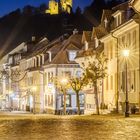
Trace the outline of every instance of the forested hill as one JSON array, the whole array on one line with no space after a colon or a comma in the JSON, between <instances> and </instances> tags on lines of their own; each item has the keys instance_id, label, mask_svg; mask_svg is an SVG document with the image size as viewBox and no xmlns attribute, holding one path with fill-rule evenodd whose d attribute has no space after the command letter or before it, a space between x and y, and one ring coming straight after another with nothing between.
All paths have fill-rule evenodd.
<instances>
[{"instance_id":1,"label":"forested hill","mask_svg":"<svg viewBox=\"0 0 140 140\"><path fill-rule=\"evenodd\" d=\"M100 0L94 0L94 1L90 6L85 8L82 15L81 9L78 7L75 12L69 15L65 14L55 15L51 16L51 15L44 14L44 10L45 10L47 6L43 4L39 7L37 8L30 6L25 6L22 10L18 9L1 18L0 19L0 57L1 57L10 51L18 45L24 41L26 41L25 42L30 40L32 36L36 36L36 38L39 38L45 36L50 40L51 40L65 33L72 33L72 32L75 28L82 32L84 30L91 30L93 26L95 26L99 24L102 10L103 9L112 7L111 2L107 3L104 4L104 1ZM118 1L116 0L117 1L115 4L118 4ZM113 5L114 6L114 2Z\"/></svg>"}]
</instances>

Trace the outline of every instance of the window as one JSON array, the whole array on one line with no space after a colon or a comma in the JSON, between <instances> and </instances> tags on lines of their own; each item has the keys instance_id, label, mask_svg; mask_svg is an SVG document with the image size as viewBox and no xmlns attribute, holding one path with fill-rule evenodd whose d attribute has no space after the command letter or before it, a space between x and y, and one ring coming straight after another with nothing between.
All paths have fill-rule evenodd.
<instances>
[{"instance_id":1,"label":"window","mask_svg":"<svg viewBox=\"0 0 140 140\"><path fill-rule=\"evenodd\" d=\"M125 91L126 87L126 73L124 72L122 72L122 86L121 87L122 91Z\"/></svg>"},{"instance_id":2,"label":"window","mask_svg":"<svg viewBox=\"0 0 140 140\"><path fill-rule=\"evenodd\" d=\"M33 77L29 77L28 80L28 84L29 86L33 85Z\"/></svg>"},{"instance_id":3,"label":"window","mask_svg":"<svg viewBox=\"0 0 140 140\"><path fill-rule=\"evenodd\" d=\"M126 35L122 36L122 40L121 45L125 45L126 43L126 36L124 36Z\"/></svg>"},{"instance_id":4,"label":"window","mask_svg":"<svg viewBox=\"0 0 140 140\"><path fill-rule=\"evenodd\" d=\"M13 56L10 56L9 59L9 64L13 64Z\"/></svg>"},{"instance_id":5,"label":"window","mask_svg":"<svg viewBox=\"0 0 140 140\"><path fill-rule=\"evenodd\" d=\"M85 41L85 50L89 50L88 49L89 46L87 41Z\"/></svg>"},{"instance_id":6,"label":"window","mask_svg":"<svg viewBox=\"0 0 140 140\"><path fill-rule=\"evenodd\" d=\"M127 35L128 45L131 45L131 33L128 33Z\"/></svg>"},{"instance_id":7,"label":"window","mask_svg":"<svg viewBox=\"0 0 140 140\"><path fill-rule=\"evenodd\" d=\"M96 37L95 39L95 48L97 48L99 44L99 41Z\"/></svg>"},{"instance_id":8,"label":"window","mask_svg":"<svg viewBox=\"0 0 140 140\"><path fill-rule=\"evenodd\" d=\"M82 106L83 108L84 104L84 95L80 94L82 95L79 95L80 106Z\"/></svg>"},{"instance_id":9,"label":"window","mask_svg":"<svg viewBox=\"0 0 140 140\"><path fill-rule=\"evenodd\" d=\"M135 91L135 71L133 70L134 71L129 71L128 74L128 91Z\"/></svg>"},{"instance_id":10,"label":"window","mask_svg":"<svg viewBox=\"0 0 140 140\"><path fill-rule=\"evenodd\" d=\"M127 78L127 82L128 90L129 92L134 91L136 90L135 83L135 71L134 70L132 71L128 71ZM126 71L122 72L122 83L121 88L124 93L126 90L126 72L124 72Z\"/></svg>"},{"instance_id":11,"label":"window","mask_svg":"<svg viewBox=\"0 0 140 140\"><path fill-rule=\"evenodd\" d=\"M48 72L48 81L49 83L53 82L53 72Z\"/></svg>"},{"instance_id":12,"label":"window","mask_svg":"<svg viewBox=\"0 0 140 140\"><path fill-rule=\"evenodd\" d=\"M121 13L116 16L115 17L116 26L119 26L120 25L122 21L121 17Z\"/></svg>"},{"instance_id":13,"label":"window","mask_svg":"<svg viewBox=\"0 0 140 140\"><path fill-rule=\"evenodd\" d=\"M70 78L71 76L71 72L69 71L63 71L62 73L62 77L63 76L67 78Z\"/></svg>"},{"instance_id":14,"label":"window","mask_svg":"<svg viewBox=\"0 0 140 140\"><path fill-rule=\"evenodd\" d=\"M71 95L66 95L66 106L69 107L71 106Z\"/></svg>"},{"instance_id":15,"label":"window","mask_svg":"<svg viewBox=\"0 0 140 140\"><path fill-rule=\"evenodd\" d=\"M39 59L40 58L36 57L36 65L38 68L39 64Z\"/></svg>"},{"instance_id":16,"label":"window","mask_svg":"<svg viewBox=\"0 0 140 140\"><path fill-rule=\"evenodd\" d=\"M132 38L133 41L131 45L134 45L134 49L136 49L136 30L134 30L133 33L133 40Z\"/></svg>"},{"instance_id":17,"label":"window","mask_svg":"<svg viewBox=\"0 0 140 140\"><path fill-rule=\"evenodd\" d=\"M105 28L107 28L108 22L107 18L105 18L104 23Z\"/></svg>"},{"instance_id":18,"label":"window","mask_svg":"<svg viewBox=\"0 0 140 140\"><path fill-rule=\"evenodd\" d=\"M66 107L71 107L71 95L66 95ZM61 98L62 103L61 103L63 107L64 105L64 95L62 95Z\"/></svg>"},{"instance_id":19,"label":"window","mask_svg":"<svg viewBox=\"0 0 140 140\"><path fill-rule=\"evenodd\" d=\"M49 106L53 106L53 95L48 95L48 104Z\"/></svg>"},{"instance_id":20,"label":"window","mask_svg":"<svg viewBox=\"0 0 140 140\"><path fill-rule=\"evenodd\" d=\"M113 48L112 43L110 43L111 47L110 45L110 61L113 57Z\"/></svg>"},{"instance_id":21,"label":"window","mask_svg":"<svg viewBox=\"0 0 140 140\"><path fill-rule=\"evenodd\" d=\"M81 77L82 73L81 71L76 71L76 77L79 77L77 78Z\"/></svg>"},{"instance_id":22,"label":"window","mask_svg":"<svg viewBox=\"0 0 140 140\"><path fill-rule=\"evenodd\" d=\"M75 51L70 51L69 54L69 61L74 61L77 54L77 52Z\"/></svg>"},{"instance_id":23,"label":"window","mask_svg":"<svg viewBox=\"0 0 140 140\"><path fill-rule=\"evenodd\" d=\"M108 76L106 79L106 90L108 90Z\"/></svg>"},{"instance_id":24,"label":"window","mask_svg":"<svg viewBox=\"0 0 140 140\"><path fill-rule=\"evenodd\" d=\"M113 90L113 76L111 74L110 79L110 85L111 85L110 89Z\"/></svg>"},{"instance_id":25,"label":"window","mask_svg":"<svg viewBox=\"0 0 140 140\"><path fill-rule=\"evenodd\" d=\"M86 104L86 108L89 109L94 109L95 107L95 105L91 104Z\"/></svg>"},{"instance_id":26,"label":"window","mask_svg":"<svg viewBox=\"0 0 140 140\"><path fill-rule=\"evenodd\" d=\"M45 106L47 106L47 95L45 95Z\"/></svg>"},{"instance_id":27,"label":"window","mask_svg":"<svg viewBox=\"0 0 140 140\"><path fill-rule=\"evenodd\" d=\"M45 73L44 76L44 84L47 85L47 73Z\"/></svg>"}]
</instances>

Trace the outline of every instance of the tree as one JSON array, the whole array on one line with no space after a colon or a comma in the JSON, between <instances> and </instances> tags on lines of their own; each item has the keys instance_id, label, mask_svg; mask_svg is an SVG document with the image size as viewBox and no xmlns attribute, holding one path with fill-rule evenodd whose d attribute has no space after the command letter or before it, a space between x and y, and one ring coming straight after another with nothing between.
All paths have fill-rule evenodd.
<instances>
[{"instance_id":1,"label":"tree","mask_svg":"<svg viewBox=\"0 0 140 140\"><path fill-rule=\"evenodd\" d=\"M54 78L53 79L54 83L57 88L57 90L61 93L63 93L63 104L64 102L63 110L65 116L66 114L66 106L67 108L66 101L67 91L70 87L68 79L68 77L63 78L61 77L56 77Z\"/></svg>"},{"instance_id":2,"label":"tree","mask_svg":"<svg viewBox=\"0 0 140 140\"><path fill-rule=\"evenodd\" d=\"M34 14L35 7L28 5L23 8L23 14L25 15L29 15L27 16Z\"/></svg>"},{"instance_id":3,"label":"tree","mask_svg":"<svg viewBox=\"0 0 140 140\"><path fill-rule=\"evenodd\" d=\"M91 59L92 61L89 60L87 67L83 62L84 70L84 75L87 80L88 80L88 82L92 84L94 88L95 97L96 107L96 111L98 115L100 114L99 109L98 91L97 90L97 81L103 79L106 75L106 69L107 69L106 65L107 59L104 55L103 53L93 52L92 58Z\"/></svg>"},{"instance_id":4,"label":"tree","mask_svg":"<svg viewBox=\"0 0 140 140\"><path fill-rule=\"evenodd\" d=\"M79 94L80 92L83 88L87 82L84 76L83 78L81 77L74 77L76 78L71 78L69 81L70 85L75 92L76 94L76 101L77 105L78 115L80 115L80 105Z\"/></svg>"},{"instance_id":5,"label":"tree","mask_svg":"<svg viewBox=\"0 0 140 140\"><path fill-rule=\"evenodd\" d=\"M78 6L76 9L75 15L76 14L77 15L81 15L82 13L82 11L80 7Z\"/></svg>"},{"instance_id":6,"label":"tree","mask_svg":"<svg viewBox=\"0 0 140 140\"><path fill-rule=\"evenodd\" d=\"M44 3L42 3L39 8L40 13L45 13L46 8L47 10L47 5Z\"/></svg>"}]
</instances>

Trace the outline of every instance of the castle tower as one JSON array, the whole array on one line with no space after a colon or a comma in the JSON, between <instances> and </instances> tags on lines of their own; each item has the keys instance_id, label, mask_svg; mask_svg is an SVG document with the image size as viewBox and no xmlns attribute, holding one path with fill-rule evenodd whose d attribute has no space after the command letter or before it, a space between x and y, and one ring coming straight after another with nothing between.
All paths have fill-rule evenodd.
<instances>
[{"instance_id":1,"label":"castle tower","mask_svg":"<svg viewBox=\"0 0 140 140\"><path fill-rule=\"evenodd\" d=\"M70 14L71 12L73 1L74 0L60 0L62 12L65 12Z\"/></svg>"},{"instance_id":2,"label":"castle tower","mask_svg":"<svg viewBox=\"0 0 140 140\"><path fill-rule=\"evenodd\" d=\"M58 2L54 0L50 0L49 3L48 8L45 13L52 14L50 15L59 14L59 9Z\"/></svg>"}]
</instances>

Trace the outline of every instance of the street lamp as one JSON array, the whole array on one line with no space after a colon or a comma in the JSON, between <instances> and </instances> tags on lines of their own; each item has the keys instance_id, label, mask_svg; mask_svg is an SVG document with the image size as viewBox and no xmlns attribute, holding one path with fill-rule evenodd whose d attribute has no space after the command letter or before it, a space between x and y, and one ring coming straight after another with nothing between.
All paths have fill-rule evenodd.
<instances>
[{"instance_id":1,"label":"street lamp","mask_svg":"<svg viewBox=\"0 0 140 140\"><path fill-rule=\"evenodd\" d=\"M64 94L64 99L63 97L64 101L64 115L66 115L66 87L68 83L68 79L66 78L65 78L61 79L60 83L61 81L61 86L63 94Z\"/></svg>"},{"instance_id":2,"label":"street lamp","mask_svg":"<svg viewBox=\"0 0 140 140\"><path fill-rule=\"evenodd\" d=\"M125 111L125 117L129 117L129 107L128 94L128 87L127 74L127 58L128 58L130 54L130 50L128 49L124 49L123 51L123 55L125 59L126 73L126 97L125 106L126 104Z\"/></svg>"},{"instance_id":3,"label":"street lamp","mask_svg":"<svg viewBox=\"0 0 140 140\"><path fill-rule=\"evenodd\" d=\"M61 80L61 84L64 86L66 86L68 82L68 79L66 78L64 78Z\"/></svg>"}]
</instances>

